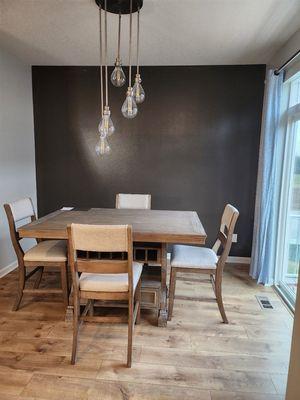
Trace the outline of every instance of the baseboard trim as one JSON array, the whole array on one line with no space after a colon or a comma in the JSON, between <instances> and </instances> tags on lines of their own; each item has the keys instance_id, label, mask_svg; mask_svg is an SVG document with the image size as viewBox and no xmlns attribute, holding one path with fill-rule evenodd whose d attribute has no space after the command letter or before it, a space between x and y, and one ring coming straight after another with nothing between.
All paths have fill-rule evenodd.
<instances>
[{"instance_id":1,"label":"baseboard trim","mask_svg":"<svg viewBox=\"0 0 300 400\"><path fill-rule=\"evenodd\" d=\"M227 263L234 263L250 265L251 259L251 257L242 257L232 256L228 256L227 261Z\"/></svg>"},{"instance_id":2,"label":"baseboard trim","mask_svg":"<svg viewBox=\"0 0 300 400\"><path fill-rule=\"evenodd\" d=\"M11 263L5 267L1 269L0 270L0 278L4 277L6 275L12 271L17 268L18 264L17 265L17 261L15 261Z\"/></svg>"}]
</instances>

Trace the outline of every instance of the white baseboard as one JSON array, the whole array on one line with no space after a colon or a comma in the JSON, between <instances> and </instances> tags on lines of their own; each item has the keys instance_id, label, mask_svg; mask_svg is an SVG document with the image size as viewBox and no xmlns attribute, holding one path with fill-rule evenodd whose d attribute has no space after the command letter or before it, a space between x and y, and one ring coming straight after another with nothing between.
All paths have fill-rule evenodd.
<instances>
[{"instance_id":1,"label":"white baseboard","mask_svg":"<svg viewBox=\"0 0 300 400\"><path fill-rule=\"evenodd\" d=\"M250 257L240 257L232 256L228 256L227 261L227 263L232 263L245 264L250 265L251 259Z\"/></svg>"},{"instance_id":2,"label":"white baseboard","mask_svg":"<svg viewBox=\"0 0 300 400\"><path fill-rule=\"evenodd\" d=\"M12 271L17 268L18 264L17 265L17 261L15 261L11 263L5 267L1 269L0 270L0 278L4 277L6 275Z\"/></svg>"}]
</instances>

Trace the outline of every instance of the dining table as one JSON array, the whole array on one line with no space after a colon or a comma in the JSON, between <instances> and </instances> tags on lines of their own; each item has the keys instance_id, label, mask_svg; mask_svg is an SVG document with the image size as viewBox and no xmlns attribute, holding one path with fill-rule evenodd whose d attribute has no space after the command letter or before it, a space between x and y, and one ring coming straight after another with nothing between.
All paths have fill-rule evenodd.
<instances>
[{"instance_id":1,"label":"dining table","mask_svg":"<svg viewBox=\"0 0 300 400\"><path fill-rule=\"evenodd\" d=\"M142 297L142 308L152 308L157 310L157 326L165 327L167 323L167 276L168 260L167 255L168 245L176 244L197 245L205 245L206 234L202 224L196 212L192 211L129 209L89 208L82 209L75 208L70 210L59 209L18 228L18 233L21 238L52 239L67 239L67 228L71 223L101 225L118 225L127 224L132 226L135 260L146 264L150 273L146 276L151 277L151 268L159 271L156 281L153 277L144 283L144 303ZM67 311L67 315L73 312L71 301ZM153 286L151 282L156 282Z\"/></svg>"}]
</instances>

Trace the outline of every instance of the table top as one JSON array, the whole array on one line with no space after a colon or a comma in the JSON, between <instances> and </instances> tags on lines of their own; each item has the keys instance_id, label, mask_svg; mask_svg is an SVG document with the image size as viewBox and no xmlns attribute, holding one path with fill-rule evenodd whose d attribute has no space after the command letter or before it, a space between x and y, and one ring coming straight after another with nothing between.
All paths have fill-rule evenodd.
<instances>
[{"instance_id":1,"label":"table top","mask_svg":"<svg viewBox=\"0 0 300 400\"><path fill-rule=\"evenodd\" d=\"M19 228L18 231L20 237L25 237L51 239L67 239L67 226L72 223L95 224L115 224L119 225L126 224L132 225L133 233L133 240L139 242L181 243L190 244L204 244L206 239L206 234L197 214L195 211L144 210L138 209L119 209L97 208L93 208L86 210L76 210L67 211L59 210L47 215Z\"/></svg>"}]
</instances>

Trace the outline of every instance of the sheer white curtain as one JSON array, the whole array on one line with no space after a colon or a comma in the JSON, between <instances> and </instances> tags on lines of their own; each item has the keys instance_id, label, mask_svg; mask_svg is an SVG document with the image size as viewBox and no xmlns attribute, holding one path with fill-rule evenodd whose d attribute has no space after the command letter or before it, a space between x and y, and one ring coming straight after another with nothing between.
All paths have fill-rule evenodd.
<instances>
[{"instance_id":1,"label":"sheer white curtain","mask_svg":"<svg viewBox=\"0 0 300 400\"><path fill-rule=\"evenodd\" d=\"M254 226L252 251L250 271L250 275L260 283L270 285L274 284L275 264L277 232L279 212L279 197L281 182L281 175L283 148L284 145L281 112L281 103L283 80L283 75L274 75L274 71L271 68L266 75L266 81L262 124L259 157Z\"/></svg>"}]
</instances>

